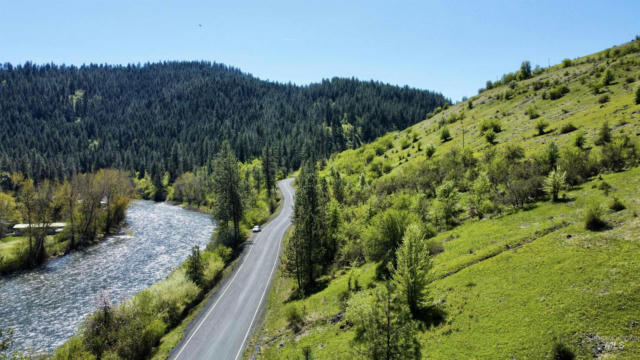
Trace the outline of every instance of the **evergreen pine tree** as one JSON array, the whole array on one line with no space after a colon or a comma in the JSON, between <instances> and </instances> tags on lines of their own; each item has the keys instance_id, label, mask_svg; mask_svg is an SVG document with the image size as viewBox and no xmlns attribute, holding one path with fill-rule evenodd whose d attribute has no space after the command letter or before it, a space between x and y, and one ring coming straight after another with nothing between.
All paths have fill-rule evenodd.
<instances>
[{"instance_id":1,"label":"evergreen pine tree","mask_svg":"<svg viewBox=\"0 0 640 360\"><path fill-rule=\"evenodd\" d=\"M221 222L233 222L234 235L233 240L236 246L240 238L240 223L243 214L243 210L242 196L240 192L240 172L238 162L228 142L224 141L221 151L217 155L213 162L212 185L215 198L215 205L213 211L214 216Z\"/></svg>"}]
</instances>

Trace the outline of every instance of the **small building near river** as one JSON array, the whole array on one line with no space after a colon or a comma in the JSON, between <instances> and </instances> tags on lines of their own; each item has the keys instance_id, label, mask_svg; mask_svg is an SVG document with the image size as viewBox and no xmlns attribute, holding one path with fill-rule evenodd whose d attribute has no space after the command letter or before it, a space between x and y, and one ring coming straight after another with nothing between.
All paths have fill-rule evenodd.
<instances>
[{"instance_id":1,"label":"small building near river","mask_svg":"<svg viewBox=\"0 0 640 360\"><path fill-rule=\"evenodd\" d=\"M40 229L46 226L46 230L47 234L52 235L61 231L67 224L63 222L55 222L47 225L43 224L17 224L13 226L14 236L22 236L30 227Z\"/></svg>"}]
</instances>

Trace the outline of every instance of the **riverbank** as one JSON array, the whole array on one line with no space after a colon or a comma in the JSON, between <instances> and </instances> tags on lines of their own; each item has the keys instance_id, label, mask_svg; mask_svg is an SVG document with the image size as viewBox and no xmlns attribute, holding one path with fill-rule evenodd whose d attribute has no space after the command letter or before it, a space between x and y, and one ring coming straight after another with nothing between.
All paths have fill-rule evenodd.
<instances>
[{"instance_id":1,"label":"riverbank","mask_svg":"<svg viewBox=\"0 0 640 360\"><path fill-rule=\"evenodd\" d=\"M188 323L195 316L202 305L213 293L240 260L242 252L235 258L231 258L231 250L223 246L211 245L199 253L204 274L202 282L197 286L189 277L189 260L183 262L164 279L139 292L118 306L108 307L109 317L118 321L112 321L113 327L95 326L101 322L100 311L86 317L83 326L84 330L67 341L55 351L53 359L68 359L94 355L99 352L103 357L112 356L116 358L166 358L171 350L180 340ZM251 211L243 222L243 232L248 239L251 235L249 224L266 222L273 214L261 209L250 209ZM91 345L93 339L108 339L112 346L97 349ZM280 195L278 195L278 210L280 207Z\"/></svg>"},{"instance_id":2,"label":"riverbank","mask_svg":"<svg viewBox=\"0 0 640 360\"><path fill-rule=\"evenodd\" d=\"M133 201L126 215L127 226L123 230L124 234L108 237L93 246L49 261L43 266L34 270L19 272L0 279L0 328L14 330L15 349L50 353L76 334L83 320L96 309L97 300L106 297L113 304L120 304L155 283L164 280L187 259L194 245L204 248L210 240L215 227L209 216L184 210L180 207L146 201Z\"/></svg>"},{"instance_id":3,"label":"riverbank","mask_svg":"<svg viewBox=\"0 0 640 360\"><path fill-rule=\"evenodd\" d=\"M125 223L122 219L118 224L110 229L106 232L97 234L94 239L85 243L84 245L71 248L71 242L68 228L60 234L52 235L47 235L44 242L45 258L43 262L35 266L31 266L27 258L29 242L28 236L10 236L0 239L0 275L9 275L15 272L36 268L44 265L47 261L70 254L75 251L85 249L95 245L109 236L119 234ZM125 212L131 204L129 200L124 209Z\"/></svg>"},{"instance_id":4,"label":"riverbank","mask_svg":"<svg viewBox=\"0 0 640 360\"><path fill-rule=\"evenodd\" d=\"M23 254L25 253L28 246L28 238L25 236L7 236L7 237L0 239L0 275L8 275L16 271L25 270L29 268L27 262L23 260ZM68 246L69 240L58 241L55 236L47 236L45 242L45 251L47 255L47 259L55 258L64 255Z\"/></svg>"},{"instance_id":5,"label":"riverbank","mask_svg":"<svg viewBox=\"0 0 640 360\"><path fill-rule=\"evenodd\" d=\"M220 281L214 285L206 295L175 328L162 337L157 348L150 358L153 360L163 360L168 358L171 350L178 344L183 337L187 327L194 319L198 314L204 305L208 302L210 298L216 294L218 289L226 283L229 275L233 273L237 266L242 263L242 259L247 253L243 251L236 256L226 267L221 274ZM274 218L281 212L283 203L282 198L282 194L278 191L276 197L276 208L273 213L269 214L261 219L258 223L262 224L266 224ZM246 241L251 241L254 236L250 229L245 229Z\"/></svg>"}]
</instances>

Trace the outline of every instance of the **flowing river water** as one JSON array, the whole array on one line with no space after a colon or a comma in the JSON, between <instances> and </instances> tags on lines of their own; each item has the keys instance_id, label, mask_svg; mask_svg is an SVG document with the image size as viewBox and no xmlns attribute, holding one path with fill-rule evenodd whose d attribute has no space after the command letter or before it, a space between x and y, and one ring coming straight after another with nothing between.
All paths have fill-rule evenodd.
<instances>
[{"instance_id":1,"label":"flowing river water","mask_svg":"<svg viewBox=\"0 0 640 360\"><path fill-rule=\"evenodd\" d=\"M50 261L36 270L27 271L0 278L0 329L13 329L16 349L38 352L51 351L73 335L84 317L94 309L98 294L105 290L113 303L119 303L141 290L166 277L172 269L186 260L193 245L205 246L209 241L214 225L209 216L163 203L155 203L147 201L133 201L126 213L126 224L121 235L112 236L93 246Z\"/></svg>"}]
</instances>

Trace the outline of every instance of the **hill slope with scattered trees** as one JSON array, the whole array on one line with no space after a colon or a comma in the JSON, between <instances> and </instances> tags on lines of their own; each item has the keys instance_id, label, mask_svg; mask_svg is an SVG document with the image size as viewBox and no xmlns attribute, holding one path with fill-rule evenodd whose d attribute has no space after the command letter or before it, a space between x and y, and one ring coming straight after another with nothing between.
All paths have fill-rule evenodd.
<instances>
[{"instance_id":1,"label":"hill slope with scattered trees","mask_svg":"<svg viewBox=\"0 0 640 360\"><path fill-rule=\"evenodd\" d=\"M391 132L371 143L302 168L296 202L294 228L286 242L283 264L270 294L265 324L252 344L259 340L258 359L304 358L323 359L349 358L364 359L555 359L598 358L633 359L640 357L640 320L637 309L640 302L640 220L640 145L640 40L546 68L533 68L529 62L459 104L436 109L426 120L402 131ZM248 359L256 347L249 345L244 357Z\"/></svg>"},{"instance_id":2,"label":"hill slope with scattered trees","mask_svg":"<svg viewBox=\"0 0 640 360\"><path fill-rule=\"evenodd\" d=\"M152 178L160 179L168 171L172 181L181 174L206 164L220 149L223 140L228 140L240 161L246 161L259 156L264 147L269 146L278 153L280 169L293 169L300 166L303 148L307 147L324 156L366 143L391 130L404 128L423 119L427 113L447 102L442 95L432 92L352 79L333 79L306 86L268 82L223 65L204 62L169 62L126 66L90 65L80 67L26 64L15 66L7 64L0 66L0 171L20 172L37 181L47 178L61 180L68 174L90 172L109 167L152 174Z\"/></svg>"}]
</instances>

